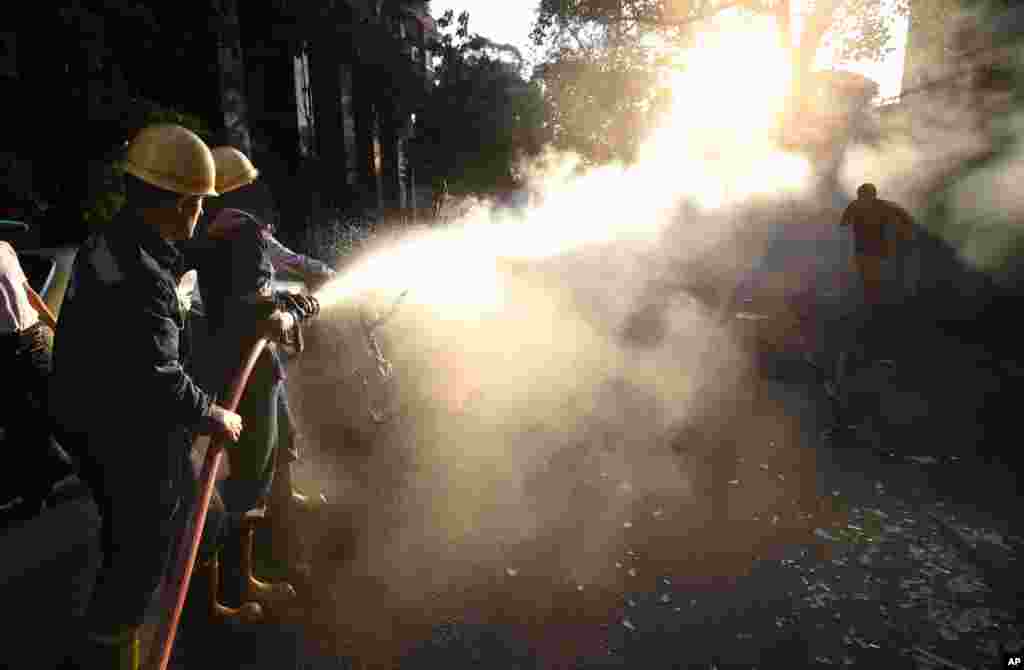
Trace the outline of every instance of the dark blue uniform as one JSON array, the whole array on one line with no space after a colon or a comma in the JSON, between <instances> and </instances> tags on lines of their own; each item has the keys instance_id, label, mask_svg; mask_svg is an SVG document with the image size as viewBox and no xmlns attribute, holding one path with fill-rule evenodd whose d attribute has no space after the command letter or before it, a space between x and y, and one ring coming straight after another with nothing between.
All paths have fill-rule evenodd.
<instances>
[{"instance_id":1,"label":"dark blue uniform","mask_svg":"<svg viewBox=\"0 0 1024 670\"><path fill-rule=\"evenodd\" d=\"M77 254L55 338L50 410L66 429L72 450L80 459L82 477L91 487L103 518L104 561L87 615L88 626L96 632L115 631L141 624L148 604L164 573L171 549L184 528L195 492L195 477L189 458L195 429L208 412L212 397L198 386L186 371L190 350L186 309L177 289L183 270L181 253L133 213L123 211L106 231L89 238ZM209 554L219 526L221 509L216 501L211 509L201 553Z\"/></svg>"},{"instance_id":2,"label":"dark blue uniform","mask_svg":"<svg viewBox=\"0 0 1024 670\"><path fill-rule=\"evenodd\" d=\"M189 245L188 255L196 264L208 330L209 344L203 374L209 374L209 387L226 392L249 349L265 328L267 319L275 309L273 290L274 269L268 253L267 242L256 220L252 219L237 229L226 239L201 238ZM226 536L241 530L241 517L252 508L260 506L270 491L276 468L274 453L278 443L279 404L283 391L284 370L274 343L269 343L255 365L237 410L245 423L245 429L230 456L230 475L220 483L220 491L228 516L225 526ZM227 541L223 547L222 564L225 575L221 590L226 604L236 606L241 603L244 578L239 572L241 543Z\"/></svg>"},{"instance_id":3,"label":"dark blue uniform","mask_svg":"<svg viewBox=\"0 0 1024 670\"><path fill-rule=\"evenodd\" d=\"M211 388L226 391L249 348L264 328L266 320L275 309L272 287L274 271L267 252L267 242L255 220L240 228L227 239L203 239L190 246L189 256L196 263L210 340L208 371ZM227 508L235 515L241 515L258 504L269 491L274 472L273 451L277 443L278 401L283 388L284 370L274 344L270 342L257 362L238 409L246 428L231 456L231 475L223 482L222 491Z\"/></svg>"}]
</instances>

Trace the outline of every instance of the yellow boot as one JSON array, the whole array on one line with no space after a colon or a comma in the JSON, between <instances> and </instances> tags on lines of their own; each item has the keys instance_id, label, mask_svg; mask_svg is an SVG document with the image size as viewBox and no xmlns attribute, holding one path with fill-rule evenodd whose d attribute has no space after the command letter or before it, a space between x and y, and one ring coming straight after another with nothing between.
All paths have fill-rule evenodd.
<instances>
[{"instance_id":1,"label":"yellow boot","mask_svg":"<svg viewBox=\"0 0 1024 670\"><path fill-rule=\"evenodd\" d=\"M271 583L262 581L255 576L253 568L253 551L256 523L261 519L263 515L254 511L245 516L241 531L241 576L245 581L243 591L245 600L254 601L270 609L274 609L291 601L296 597L296 592L292 585L285 582Z\"/></svg>"},{"instance_id":2,"label":"yellow boot","mask_svg":"<svg viewBox=\"0 0 1024 670\"><path fill-rule=\"evenodd\" d=\"M301 492L294 484L293 469L295 463L285 460L284 455L285 450L281 445L275 449L276 469L270 495L271 514L275 516L285 516L292 517L296 514L308 514L318 512L327 502L326 496L322 493L308 495Z\"/></svg>"},{"instance_id":3,"label":"yellow boot","mask_svg":"<svg viewBox=\"0 0 1024 670\"><path fill-rule=\"evenodd\" d=\"M263 622L264 618L262 607L256 602L244 602L238 607L230 607L222 604L219 600L220 565L218 556L214 555L211 559L204 563L196 565L189 591L202 600L202 613L216 623L226 623L234 621L250 624Z\"/></svg>"}]
</instances>

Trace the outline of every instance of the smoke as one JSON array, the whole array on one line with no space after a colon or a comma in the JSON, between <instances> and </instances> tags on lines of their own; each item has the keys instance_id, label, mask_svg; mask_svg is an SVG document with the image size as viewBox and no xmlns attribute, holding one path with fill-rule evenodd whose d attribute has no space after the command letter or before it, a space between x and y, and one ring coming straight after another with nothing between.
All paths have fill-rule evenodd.
<instances>
[{"instance_id":1,"label":"smoke","mask_svg":"<svg viewBox=\"0 0 1024 670\"><path fill-rule=\"evenodd\" d=\"M924 83L905 93L897 110L881 117L877 141L856 144L848 149L842 171L844 190L852 194L860 183L873 180L882 196L908 205L926 231L950 246L969 267L997 278L1011 272L1021 238L1020 222L1024 203L1015 185L1021 175L1021 142L1024 119L1014 102L1017 78L1020 74L1019 48L997 29L1007 16L993 18L966 12L948 22L946 59L921 72Z\"/></svg>"},{"instance_id":2,"label":"smoke","mask_svg":"<svg viewBox=\"0 0 1024 670\"><path fill-rule=\"evenodd\" d=\"M502 301L493 310L459 307L453 301L425 306L410 298L384 329L395 372L394 404L400 418L355 437L338 423L367 426L366 415L324 420L344 401L365 408L354 384L323 403L303 393L300 412L317 425L318 459L342 464L331 476L344 476L334 486L356 533L344 534L338 566L339 629L366 644L394 624L393 637L412 643L426 633L412 624L438 620L439 612L479 618L500 611L514 622L528 621L554 606L515 599L584 587L586 594L608 592L626 571L614 569L615 559L631 546L626 535L659 513L678 530L699 503L688 464L671 448L672 432L699 410L695 395L709 357L742 356L694 301L677 297L660 302L640 320L634 314L646 284L636 256L619 247L553 259L549 266L502 269L480 280L471 275L465 281L497 282ZM368 590L369 606L350 601L353 582ZM605 613L615 605L606 596L590 606ZM323 356L302 365L337 365ZM323 376L341 379L336 368L327 367ZM320 542L318 551L330 551L332 544Z\"/></svg>"},{"instance_id":3,"label":"smoke","mask_svg":"<svg viewBox=\"0 0 1024 670\"><path fill-rule=\"evenodd\" d=\"M338 628L367 639L397 625L429 621L444 605L457 612L514 612L518 588L533 594L519 620L539 621L558 607L536 602L552 592L587 593L594 612L615 608L610 596L630 574L616 559L662 537L665 559L685 553L687 528L703 526L709 513L699 469L729 420L750 361L714 310L756 250L740 244L755 210L773 209L810 187L810 169L802 159L781 152L767 139L780 107L787 71L771 23L726 21L675 83L677 107L645 145L638 163L583 169L577 157L550 152L523 167L532 201L525 211L510 213L489 202L466 202L458 219L443 228L406 232L356 261L320 294L325 312L292 384L308 433L317 447L317 477L350 513L317 541L318 552L337 561L339 588L350 603L353 584L365 585L381 611L340 607ZM396 375L385 384L357 323L389 311L397 296L408 291L382 332ZM379 426L367 420L374 402L396 408L394 419ZM753 64L738 56L754 45L766 56ZM710 86L729 79L750 82L746 87ZM719 432L702 442L692 435L710 427ZM375 400L367 396L376 387L388 389ZM469 593L484 593L473 607Z\"/></svg>"},{"instance_id":4,"label":"smoke","mask_svg":"<svg viewBox=\"0 0 1024 670\"><path fill-rule=\"evenodd\" d=\"M504 211L494 203L468 200L450 225L405 232L361 256L321 293L324 312L291 384L315 455L299 478L327 489L347 512L314 541L320 560L334 561L342 606L332 615L344 635L387 644L411 639L444 612L493 618L500 609L513 619L543 624L572 603L574 619L614 609L623 590L646 584L695 549L690 537L713 516L708 506L725 495L735 519L771 514L814 485L799 421L772 401L756 398L750 380L753 365L739 336L714 310L763 251L768 229L802 207L813 212L816 183L805 160L777 149L772 140L789 71L771 22L725 17L719 32L708 34L675 83L675 110L647 140L638 163L584 169L576 157L550 152L523 167L531 203L521 212ZM863 181L875 181L883 195L919 208L952 168L992 150L992 132L975 96L959 101L924 96L885 123L878 143L851 147L844 166L843 183L851 192ZM726 493L708 490L708 460L717 460L716 478L740 461L787 463L813 483L786 481L782 474ZM1000 189L1007 172L978 172L979 185L962 184L954 205L958 213L1018 210L1020 198ZM361 324L387 313L405 291L395 313L378 331L395 373L382 369ZM647 568L627 573L628 560L643 551Z\"/></svg>"}]
</instances>

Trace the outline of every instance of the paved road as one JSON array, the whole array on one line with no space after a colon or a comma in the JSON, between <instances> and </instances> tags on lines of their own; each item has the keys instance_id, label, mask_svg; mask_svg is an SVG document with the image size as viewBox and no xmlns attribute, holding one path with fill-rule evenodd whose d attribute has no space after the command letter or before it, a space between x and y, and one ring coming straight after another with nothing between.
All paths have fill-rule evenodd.
<instances>
[{"instance_id":1,"label":"paved road","mask_svg":"<svg viewBox=\"0 0 1024 670\"><path fill-rule=\"evenodd\" d=\"M738 518L773 491L783 499L786 487L776 479L781 474L796 480L799 468L813 465L818 493L842 492L843 505L905 511L907 518L920 517L919 509L937 503L930 475L916 464L888 465L864 449L842 451L821 445L816 436L823 406L797 385L768 381L765 398L785 405L788 415L800 418L802 447L779 449L765 443L736 468L737 485L726 530L710 531L688 525L683 516L638 517L620 549L608 557L620 565L618 577L597 592L582 594L536 575L499 576L475 594L464 594L461 611L441 614L402 661L402 668L455 667L542 668L579 659L580 667L708 667L717 660L719 667L808 667L817 658L843 659L836 651L850 621L882 649L859 648L858 664L871 659L890 668L907 660L897 653L913 641L901 637L898 647L867 609L853 611L858 599L816 609L799 606L809 587L801 579L824 571L818 553L826 543L814 543L808 524L783 505L761 508L762 517ZM70 612L82 605L96 560L94 508L88 503L67 503L31 525L8 531L3 540L5 601L23 607L3 650L10 667L55 667L62 636L70 630ZM346 655L372 662L381 651L344 629L320 652L297 630L275 629L232 633L203 644L203 664L190 663L197 641L184 636L175 667L208 667L215 652L217 668L350 668ZM315 614L317 629L330 633L331 622L360 617L373 623L391 600L380 584L339 580L335 615L329 607ZM1008 483L979 468L971 472L984 477L991 490ZM975 509L971 517L974 525L992 527ZM798 460L801 452L813 457L813 463ZM685 538L685 547L665 536L669 536ZM348 648L332 644L349 637ZM32 658L31 666L10 660ZM971 512L970 504L961 504L962 514ZM529 620L531 610L543 627ZM742 489L756 492L745 500Z\"/></svg>"}]
</instances>

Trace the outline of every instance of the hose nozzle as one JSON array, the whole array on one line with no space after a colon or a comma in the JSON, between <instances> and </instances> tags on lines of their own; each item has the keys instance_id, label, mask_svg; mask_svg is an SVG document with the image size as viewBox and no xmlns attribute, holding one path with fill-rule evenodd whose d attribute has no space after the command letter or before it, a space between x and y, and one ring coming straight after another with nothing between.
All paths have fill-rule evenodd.
<instances>
[{"instance_id":1,"label":"hose nozzle","mask_svg":"<svg viewBox=\"0 0 1024 670\"><path fill-rule=\"evenodd\" d=\"M315 297L301 294L279 293L276 297L276 307L292 315L295 320L296 325L284 343L294 348L296 353L302 353L304 349L304 341L302 330L298 325L310 320L319 315L320 311L320 302Z\"/></svg>"},{"instance_id":2,"label":"hose nozzle","mask_svg":"<svg viewBox=\"0 0 1024 670\"><path fill-rule=\"evenodd\" d=\"M286 293L281 293L278 298L279 304L279 308L289 312L295 318L297 322L305 322L319 315L320 311L320 302L314 297L309 295Z\"/></svg>"}]
</instances>

